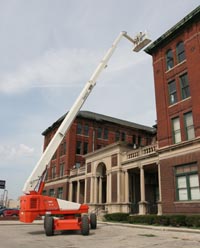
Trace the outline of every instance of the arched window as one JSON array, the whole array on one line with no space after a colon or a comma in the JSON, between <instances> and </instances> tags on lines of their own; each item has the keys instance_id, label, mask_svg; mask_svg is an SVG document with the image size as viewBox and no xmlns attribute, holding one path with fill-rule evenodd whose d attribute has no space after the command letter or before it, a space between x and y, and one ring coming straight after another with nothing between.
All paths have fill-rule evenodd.
<instances>
[{"instance_id":1,"label":"arched window","mask_svg":"<svg viewBox=\"0 0 200 248\"><path fill-rule=\"evenodd\" d=\"M174 65L173 53L171 49L169 49L166 53L166 66L167 70L171 69Z\"/></svg>"},{"instance_id":2,"label":"arched window","mask_svg":"<svg viewBox=\"0 0 200 248\"><path fill-rule=\"evenodd\" d=\"M185 54L184 44L182 41L178 43L176 47L177 60L178 62L179 63L185 60L186 59Z\"/></svg>"}]
</instances>

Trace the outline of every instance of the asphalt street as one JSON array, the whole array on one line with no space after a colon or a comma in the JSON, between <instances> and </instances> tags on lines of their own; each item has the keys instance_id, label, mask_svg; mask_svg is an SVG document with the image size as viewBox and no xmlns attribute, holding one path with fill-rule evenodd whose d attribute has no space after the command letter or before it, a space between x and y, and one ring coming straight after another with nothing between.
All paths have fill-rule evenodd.
<instances>
[{"instance_id":1,"label":"asphalt street","mask_svg":"<svg viewBox=\"0 0 200 248\"><path fill-rule=\"evenodd\" d=\"M146 247L151 248L155 247L164 248L200 248L200 231L182 229L174 228L168 229L156 227L157 228L146 228L141 226L127 225L122 225L103 223L104 222L98 223L97 230L90 230L90 236L83 236L78 232L72 231L58 232L53 236L47 237L44 232L43 225L40 221L33 224L20 224L16 222L6 222L0 221L0 248L34 248L38 247L45 248L50 248L54 247L63 248L97 248L102 247L107 248L125 248L129 247L134 248L144 248Z\"/></svg>"}]
</instances>

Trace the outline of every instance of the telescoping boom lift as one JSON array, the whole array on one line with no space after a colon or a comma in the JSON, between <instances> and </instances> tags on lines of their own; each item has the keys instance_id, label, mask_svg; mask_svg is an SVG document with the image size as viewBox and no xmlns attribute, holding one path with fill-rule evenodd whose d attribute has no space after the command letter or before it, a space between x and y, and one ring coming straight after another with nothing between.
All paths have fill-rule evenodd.
<instances>
[{"instance_id":1,"label":"telescoping boom lift","mask_svg":"<svg viewBox=\"0 0 200 248\"><path fill-rule=\"evenodd\" d=\"M89 225L92 229L96 229L96 215L92 214L88 216L89 209L88 205L63 200L48 196L42 195L42 193L45 183L45 178L47 170L47 166L55 152L82 106L91 92L96 83L96 81L103 69L104 69L122 37L126 38L134 44L133 52L134 51L138 52L151 41L147 37L146 33L140 33L133 39L124 31L118 35L111 48L107 52L87 83L61 124L54 136L44 151L40 159L33 170L31 174L25 183L23 190L24 195L20 197L20 222L31 223L39 216L45 216L44 221L44 227L46 235L49 236L53 235L55 230L81 230L83 235L89 235Z\"/></svg>"}]
</instances>

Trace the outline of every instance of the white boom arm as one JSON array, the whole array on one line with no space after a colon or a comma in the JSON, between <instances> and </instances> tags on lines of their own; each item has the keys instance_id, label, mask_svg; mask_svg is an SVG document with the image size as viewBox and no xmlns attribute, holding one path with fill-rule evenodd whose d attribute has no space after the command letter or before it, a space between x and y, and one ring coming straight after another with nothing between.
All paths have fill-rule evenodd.
<instances>
[{"instance_id":1,"label":"white boom arm","mask_svg":"<svg viewBox=\"0 0 200 248\"><path fill-rule=\"evenodd\" d=\"M96 83L96 81L98 77L104 68L106 67L107 63L115 50L117 46L117 45L123 36L125 37L135 45L135 41L129 36L128 36L126 32L121 32L112 45L112 46L107 52L100 63L99 64L89 80L86 84L82 91L73 105L71 109L67 114L57 131L48 145L42 155L40 159L33 170L31 174L25 183L23 190L24 194L28 194L32 191L38 192L38 182L40 181L42 176L44 176L44 172L52 157L65 135L82 106L91 92Z\"/></svg>"}]
</instances>

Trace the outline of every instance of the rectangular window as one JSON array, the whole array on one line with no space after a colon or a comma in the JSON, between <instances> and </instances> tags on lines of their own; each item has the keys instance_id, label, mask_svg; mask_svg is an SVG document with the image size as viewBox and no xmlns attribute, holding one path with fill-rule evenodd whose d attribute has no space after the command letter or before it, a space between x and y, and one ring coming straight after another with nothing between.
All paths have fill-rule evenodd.
<instances>
[{"instance_id":1,"label":"rectangular window","mask_svg":"<svg viewBox=\"0 0 200 248\"><path fill-rule=\"evenodd\" d=\"M47 191L45 190L43 190L42 193L42 195L47 195Z\"/></svg>"},{"instance_id":2,"label":"rectangular window","mask_svg":"<svg viewBox=\"0 0 200 248\"><path fill-rule=\"evenodd\" d=\"M84 130L84 134L85 136L89 136L89 126L86 124L85 123Z\"/></svg>"},{"instance_id":3,"label":"rectangular window","mask_svg":"<svg viewBox=\"0 0 200 248\"><path fill-rule=\"evenodd\" d=\"M64 163L61 163L60 166L59 176L62 177L64 174Z\"/></svg>"},{"instance_id":4,"label":"rectangular window","mask_svg":"<svg viewBox=\"0 0 200 248\"><path fill-rule=\"evenodd\" d=\"M77 134L82 134L82 125L83 124L79 123L77 125Z\"/></svg>"},{"instance_id":5,"label":"rectangular window","mask_svg":"<svg viewBox=\"0 0 200 248\"><path fill-rule=\"evenodd\" d=\"M192 112L187 112L189 113L184 114L185 130L186 134L186 138L187 140L191 140L191 139L195 138L194 126L193 121L193 117Z\"/></svg>"},{"instance_id":6,"label":"rectangular window","mask_svg":"<svg viewBox=\"0 0 200 248\"><path fill-rule=\"evenodd\" d=\"M126 141L126 133L122 132L121 135L121 141Z\"/></svg>"},{"instance_id":7,"label":"rectangular window","mask_svg":"<svg viewBox=\"0 0 200 248\"><path fill-rule=\"evenodd\" d=\"M176 83L174 79L173 81L172 81L168 83L169 97L169 104L171 105L176 103L177 101L177 96Z\"/></svg>"},{"instance_id":8,"label":"rectangular window","mask_svg":"<svg viewBox=\"0 0 200 248\"><path fill-rule=\"evenodd\" d=\"M188 195L187 188L186 177L184 176L181 176L177 177L177 183L178 199L181 200L188 200Z\"/></svg>"},{"instance_id":9,"label":"rectangular window","mask_svg":"<svg viewBox=\"0 0 200 248\"><path fill-rule=\"evenodd\" d=\"M62 156L66 154L66 142L63 142L60 146L60 156Z\"/></svg>"},{"instance_id":10,"label":"rectangular window","mask_svg":"<svg viewBox=\"0 0 200 248\"><path fill-rule=\"evenodd\" d=\"M185 54L184 44L182 41L178 43L176 47L177 59L178 63L179 63L185 60L186 59Z\"/></svg>"},{"instance_id":11,"label":"rectangular window","mask_svg":"<svg viewBox=\"0 0 200 248\"><path fill-rule=\"evenodd\" d=\"M136 145L136 135L132 135L132 141L133 145Z\"/></svg>"},{"instance_id":12,"label":"rectangular window","mask_svg":"<svg viewBox=\"0 0 200 248\"><path fill-rule=\"evenodd\" d=\"M200 200L200 193L199 182L198 169L197 164L189 164L187 165L179 166L175 168L176 184L177 200L181 201L196 200Z\"/></svg>"},{"instance_id":13,"label":"rectangular window","mask_svg":"<svg viewBox=\"0 0 200 248\"><path fill-rule=\"evenodd\" d=\"M167 70L171 69L174 65L173 53L171 49L169 49L166 53L166 66Z\"/></svg>"},{"instance_id":14,"label":"rectangular window","mask_svg":"<svg viewBox=\"0 0 200 248\"><path fill-rule=\"evenodd\" d=\"M142 145L142 141L141 143L142 139L141 136L138 136L138 146L141 146Z\"/></svg>"},{"instance_id":15,"label":"rectangular window","mask_svg":"<svg viewBox=\"0 0 200 248\"><path fill-rule=\"evenodd\" d=\"M52 178L55 178L56 176L56 166L54 166L56 165L52 166Z\"/></svg>"},{"instance_id":16,"label":"rectangular window","mask_svg":"<svg viewBox=\"0 0 200 248\"><path fill-rule=\"evenodd\" d=\"M100 138L101 140L102 136L102 128L99 127L97 130L97 138Z\"/></svg>"},{"instance_id":17,"label":"rectangular window","mask_svg":"<svg viewBox=\"0 0 200 248\"><path fill-rule=\"evenodd\" d=\"M174 143L178 143L181 142L181 137L180 122L179 117L172 119L172 127L173 141Z\"/></svg>"},{"instance_id":18,"label":"rectangular window","mask_svg":"<svg viewBox=\"0 0 200 248\"><path fill-rule=\"evenodd\" d=\"M108 137L108 129L106 127L104 130L104 139L106 139L107 141Z\"/></svg>"},{"instance_id":19,"label":"rectangular window","mask_svg":"<svg viewBox=\"0 0 200 248\"><path fill-rule=\"evenodd\" d=\"M54 197L55 195L54 189L50 189L49 192L49 196Z\"/></svg>"},{"instance_id":20,"label":"rectangular window","mask_svg":"<svg viewBox=\"0 0 200 248\"><path fill-rule=\"evenodd\" d=\"M57 198L62 199L63 199L63 188L61 187L59 187L57 191Z\"/></svg>"},{"instance_id":21,"label":"rectangular window","mask_svg":"<svg viewBox=\"0 0 200 248\"><path fill-rule=\"evenodd\" d=\"M115 141L119 141L120 139L120 132L118 130L115 134Z\"/></svg>"},{"instance_id":22,"label":"rectangular window","mask_svg":"<svg viewBox=\"0 0 200 248\"><path fill-rule=\"evenodd\" d=\"M77 141L76 144L76 154L81 154L81 143L82 145L81 141Z\"/></svg>"},{"instance_id":23,"label":"rectangular window","mask_svg":"<svg viewBox=\"0 0 200 248\"><path fill-rule=\"evenodd\" d=\"M185 74L184 74L179 77L180 81L181 95L183 100L184 99L185 99L189 97L190 95L190 91L189 87L188 76L186 72Z\"/></svg>"},{"instance_id":24,"label":"rectangular window","mask_svg":"<svg viewBox=\"0 0 200 248\"><path fill-rule=\"evenodd\" d=\"M81 167L81 163L80 162L76 162L75 167L77 169L79 169Z\"/></svg>"},{"instance_id":25,"label":"rectangular window","mask_svg":"<svg viewBox=\"0 0 200 248\"><path fill-rule=\"evenodd\" d=\"M88 143L86 142L84 142L83 147L83 154L87 154L88 152Z\"/></svg>"}]
</instances>

